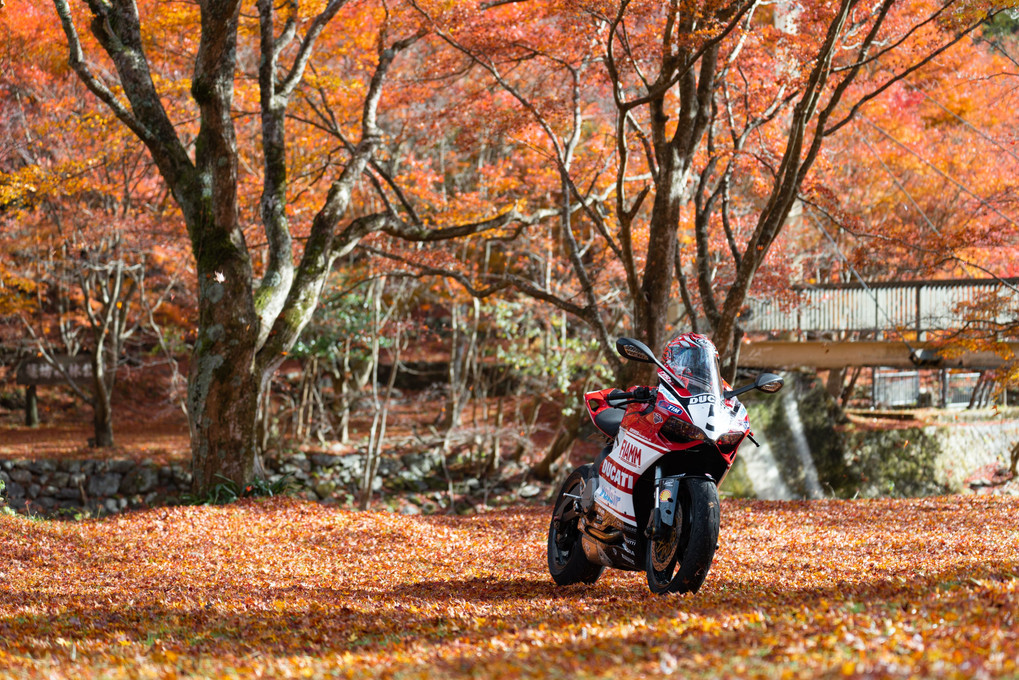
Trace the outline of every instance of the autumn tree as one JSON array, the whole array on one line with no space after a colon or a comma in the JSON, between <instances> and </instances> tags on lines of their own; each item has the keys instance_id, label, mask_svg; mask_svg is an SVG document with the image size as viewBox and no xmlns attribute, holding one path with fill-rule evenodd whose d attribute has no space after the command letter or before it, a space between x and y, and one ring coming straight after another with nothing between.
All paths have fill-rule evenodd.
<instances>
[{"instance_id":1,"label":"autumn tree","mask_svg":"<svg viewBox=\"0 0 1019 680\"><path fill-rule=\"evenodd\" d=\"M595 302L611 288L605 273L622 277L630 332L660 347L677 317L670 315L679 282L689 321L704 320L721 352L737 362L740 314L761 268L802 193L816 190L809 174L828 139L847 126L862 106L945 52L996 11L964 3L846 2L831 5L784 3L765 7L755 2L562 4L527 3L530 16L539 11L541 18L527 23L517 6L491 2L472 8L416 3L444 39L507 94L521 117L528 117L547 158L559 169L564 207L572 201L584 208L570 220L575 205L562 210L559 236L575 282L560 295L521 270L502 276L524 291L570 311L604 338L615 310ZM615 157L600 164L574 164L597 134L581 134L606 120L606 108L611 110ZM595 251L585 241L590 234L602 241Z\"/></svg>"},{"instance_id":2,"label":"autumn tree","mask_svg":"<svg viewBox=\"0 0 1019 680\"><path fill-rule=\"evenodd\" d=\"M270 0L259 0L248 14L238 0L211 0L152 11L152 19L130 0L89 0L83 5L53 0L69 49L69 63L88 88L144 143L181 212L195 262L198 292L198 336L191 356L188 399L195 491L205 491L219 475L244 484L256 473L258 403L268 381L312 315L332 262L370 232L382 230L402 238L424 241L452 238L509 223L521 217L516 211L436 229L397 210L386 198L376 212L353 210L352 198L382 139L378 113L384 85L399 54L414 45L423 33L418 23L383 5L356 5L334 0L314 9L291 3L279 10ZM335 39L334 49L357 62L353 71L335 73L321 60L315 75L316 84L344 82L345 111L356 111L355 119L337 121L348 143L339 150L342 160L297 150L287 124L319 41ZM250 216L260 231L262 261L253 261L244 199L259 195L257 215ZM178 92L179 83L189 83L189 98L171 99L180 110L166 106L164 94ZM254 125L237 126L238 106L254 108ZM303 182L300 202L295 201L290 186L309 177L326 178L323 183ZM291 164L309 160L308 175L294 178ZM304 231L295 247L294 220ZM83 20L90 27L87 35L78 31ZM296 218L298 206L311 218Z\"/></svg>"},{"instance_id":3,"label":"autumn tree","mask_svg":"<svg viewBox=\"0 0 1019 680\"><path fill-rule=\"evenodd\" d=\"M61 379L93 409L94 445L113 446L113 398L119 369L128 360L140 365L139 350L154 339L147 334L166 295L174 292L177 258L160 243L166 197L140 144L128 134L95 134L111 122L72 73L48 68L45 55L56 43L45 31L48 16L35 9L20 14L19 21L5 27L4 44L24 57L10 62L0 96L5 128L12 146L0 159L0 226L5 236L5 249L0 255L0 271L8 272L8 309L2 311L19 335L13 342L23 353L44 359L56 380ZM163 287L162 294L149 289L153 282Z\"/></svg>"}]
</instances>

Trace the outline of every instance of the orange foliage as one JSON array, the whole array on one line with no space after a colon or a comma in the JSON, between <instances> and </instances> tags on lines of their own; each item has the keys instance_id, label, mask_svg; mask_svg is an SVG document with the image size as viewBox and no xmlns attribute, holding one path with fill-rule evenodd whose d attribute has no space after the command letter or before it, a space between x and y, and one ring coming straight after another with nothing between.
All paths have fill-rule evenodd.
<instances>
[{"instance_id":1,"label":"orange foliage","mask_svg":"<svg viewBox=\"0 0 1019 680\"><path fill-rule=\"evenodd\" d=\"M547 508L519 508L467 518L358 514L285 498L223 507L157 509L100 521L40 522L0 515L0 669L20 677L487 677L819 677L1016 677L1019 654L1019 537L1014 528L1019 498L969 496L902 501L724 502L722 544L706 585L696 597L657 597L648 593L642 575L610 572L594 587L556 588L544 567Z\"/></svg>"}]
</instances>

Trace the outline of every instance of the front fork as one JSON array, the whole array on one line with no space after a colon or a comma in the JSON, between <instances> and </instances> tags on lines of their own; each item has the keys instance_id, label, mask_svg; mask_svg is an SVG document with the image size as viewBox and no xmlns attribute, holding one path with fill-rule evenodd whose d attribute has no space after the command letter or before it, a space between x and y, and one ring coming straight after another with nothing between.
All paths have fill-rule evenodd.
<instances>
[{"instance_id":1,"label":"front fork","mask_svg":"<svg viewBox=\"0 0 1019 680\"><path fill-rule=\"evenodd\" d=\"M660 467L656 465L654 483L654 506L645 531L645 537L651 539L661 539L666 537L670 528L675 526L678 504L678 493L680 481L685 475L663 477Z\"/></svg>"}]
</instances>

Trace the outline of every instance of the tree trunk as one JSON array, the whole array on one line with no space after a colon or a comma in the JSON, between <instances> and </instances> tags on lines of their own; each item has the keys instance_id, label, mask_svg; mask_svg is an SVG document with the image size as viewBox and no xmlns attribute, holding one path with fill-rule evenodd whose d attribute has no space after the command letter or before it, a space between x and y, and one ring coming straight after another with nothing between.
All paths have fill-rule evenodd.
<instances>
[{"instance_id":1,"label":"tree trunk","mask_svg":"<svg viewBox=\"0 0 1019 680\"><path fill-rule=\"evenodd\" d=\"M251 289L251 271L246 254L232 246L231 241L222 229L220 240L211 234L197 251L220 249L216 258L198 258L199 294L199 335L192 354L188 388L188 411L192 453L193 493L202 495L225 478L243 488L254 478L258 448L258 428L259 400L283 357L279 356L270 362L256 361L257 323Z\"/></svg>"},{"instance_id":2,"label":"tree trunk","mask_svg":"<svg viewBox=\"0 0 1019 680\"><path fill-rule=\"evenodd\" d=\"M94 447L103 448L113 447L115 445L114 441L112 417L112 409L107 395L100 395L96 394L92 404L93 410L94 436L91 443Z\"/></svg>"},{"instance_id":3,"label":"tree trunk","mask_svg":"<svg viewBox=\"0 0 1019 680\"><path fill-rule=\"evenodd\" d=\"M587 417L586 409L580 408L575 408L570 415L563 416L560 421L556 436L548 451L541 461L532 468L532 474L540 480L547 481L553 478L551 467L556 461L570 450L579 432L583 419Z\"/></svg>"},{"instance_id":4,"label":"tree trunk","mask_svg":"<svg viewBox=\"0 0 1019 680\"><path fill-rule=\"evenodd\" d=\"M94 436L90 442L91 446L101 448L109 448L114 446L111 397L113 384L115 379L118 358L114 352L109 351L106 345L107 333L101 332L96 332L96 345L93 349L91 360L93 372L92 393L90 403L93 410Z\"/></svg>"},{"instance_id":5,"label":"tree trunk","mask_svg":"<svg viewBox=\"0 0 1019 680\"><path fill-rule=\"evenodd\" d=\"M37 385L28 385L26 389L25 416L25 424L29 427L36 427L40 423L38 407Z\"/></svg>"},{"instance_id":6,"label":"tree trunk","mask_svg":"<svg viewBox=\"0 0 1019 680\"><path fill-rule=\"evenodd\" d=\"M193 357L188 389L189 424L191 432L193 490L194 494L203 494L225 478L242 487L254 478L256 455L258 451L257 419L262 380L251 368L251 355L241 350L230 352L200 351L197 347Z\"/></svg>"}]
</instances>

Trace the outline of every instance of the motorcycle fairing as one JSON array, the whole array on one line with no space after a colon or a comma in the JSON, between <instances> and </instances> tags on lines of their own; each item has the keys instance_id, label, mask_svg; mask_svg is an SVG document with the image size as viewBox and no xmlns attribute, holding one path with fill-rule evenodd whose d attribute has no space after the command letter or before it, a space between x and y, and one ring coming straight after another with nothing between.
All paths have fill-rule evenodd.
<instances>
[{"instance_id":1,"label":"motorcycle fairing","mask_svg":"<svg viewBox=\"0 0 1019 680\"><path fill-rule=\"evenodd\" d=\"M619 424L617 418L613 417L605 418L610 414L614 416L616 412L623 414L620 408L609 405L607 398L613 392L619 391L615 388L609 388L585 393L585 401L591 420L599 430L609 438L613 438L618 434Z\"/></svg>"},{"instance_id":2,"label":"motorcycle fairing","mask_svg":"<svg viewBox=\"0 0 1019 680\"><path fill-rule=\"evenodd\" d=\"M603 461L598 471L600 480L595 495L595 502L628 525L636 526L633 492L637 479L668 451L666 447L643 436L633 429L624 429L616 440L610 453ZM635 414L627 413L624 423Z\"/></svg>"},{"instance_id":3,"label":"motorcycle fairing","mask_svg":"<svg viewBox=\"0 0 1019 680\"><path fill-rule=\"evenodd\" d=\"M716 442L724 435L731 432L745 432L750 428L745 407L735 398L725 399L721 393L703 392L696 394L685 395L683 390L678 390L680 395L674 395L669 389L658 389L656 409L666 414L671 414L698 427L710 441Z\"/></svg>"}]
</instances>

